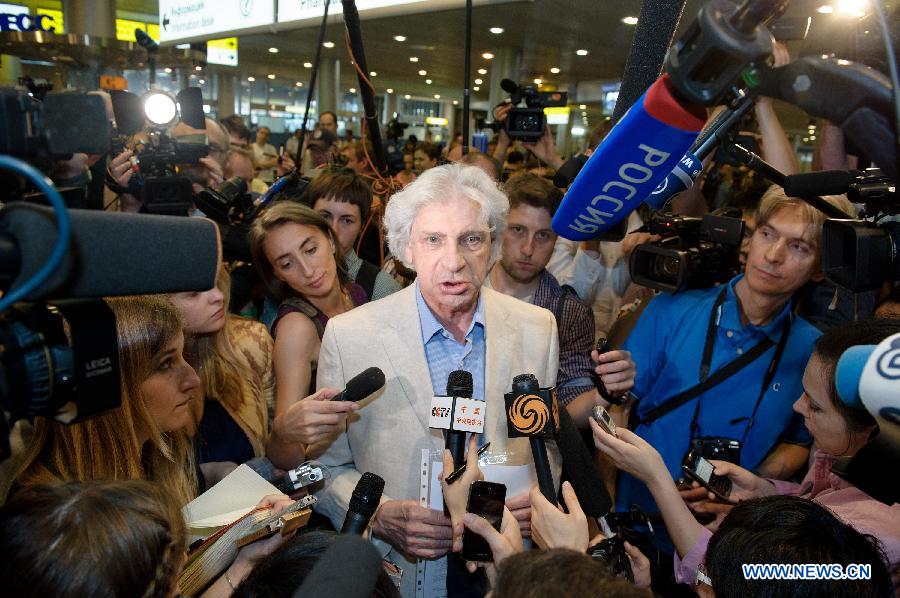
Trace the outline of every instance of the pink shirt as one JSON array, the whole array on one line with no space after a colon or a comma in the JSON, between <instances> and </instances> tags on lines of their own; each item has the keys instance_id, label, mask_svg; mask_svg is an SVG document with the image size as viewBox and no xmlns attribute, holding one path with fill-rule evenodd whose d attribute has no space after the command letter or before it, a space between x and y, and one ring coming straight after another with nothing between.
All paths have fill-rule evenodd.
<instances>
[{"instance_id":1,"label":"pink shirt","mask_svg":"<svg viewBox=\"0 0 900 598\"><path fill-rule=\"evenodd\" d=\"M772 480L778 494L798 496L808 498L829 509L838 518L861 532L877 537L882 546L892 568L900 562L900 504L887 505L876 500L830 471L836 458L821 451L816 451L813 464L801 484ZM674 562L676 581L692 585L696 584L697 570L703 561L712 532L706 528L688 553L681 559L676 553Z\"/></svg>"}]
</instances>

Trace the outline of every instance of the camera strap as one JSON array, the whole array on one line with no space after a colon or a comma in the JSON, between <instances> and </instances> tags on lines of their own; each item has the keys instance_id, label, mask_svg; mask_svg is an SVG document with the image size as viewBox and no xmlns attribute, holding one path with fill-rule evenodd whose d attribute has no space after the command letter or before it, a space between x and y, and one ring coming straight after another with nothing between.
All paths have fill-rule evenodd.
<instances>
[{"instance_id":1,"label":"camera strap","mask_svg":"<svg viewBox=\"0 0 900 598\"><path fill-rule=\"evenodd\" d=\"M704 392L717 386L743 369L771 348L775 343L767 336L740 357L726 364L709 377L709 373L718 327L717 321L721 307L727 295L727 286L723 286L711 311L700 369L700 383L683 391L649 411L645 416L636 421L636 425L650 425L655 421L697 397L701 397ZM772 359L769 364L755 404L742 439L742 445L754 422L755 416L766 390L773 380L788 340L793 317L789 314L785 321L783 330ZM691 437L694 438L699 430L698 422L701 400L698 399L691 422Z\"/></svg>"}]
</instances>

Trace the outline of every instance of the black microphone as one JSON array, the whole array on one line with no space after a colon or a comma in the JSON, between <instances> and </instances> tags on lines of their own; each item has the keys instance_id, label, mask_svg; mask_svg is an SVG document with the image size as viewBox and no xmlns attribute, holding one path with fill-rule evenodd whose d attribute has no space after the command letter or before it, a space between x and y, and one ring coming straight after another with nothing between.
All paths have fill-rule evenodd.
<instances>
[{"instance_id":1,"label":"black microphone","mask_svg":"<svg viewBox=\"0 0 900 598\"><path fill-rule=\"evenodd\" d=\"M80 298L209 290L214 286L220 258L218 230L214 223L206 219L142 214L130 214L73 209L67 211L71 225L72 235L69 249L53 276L22 298L27 301L56 298ZM56 217L52 208L21 202L11 202L0 211L0 289L13 290L25 283L41 268L51 254L57 236Z\"/></svg>"},{"instance_id":2,"label":"black microphone","mask_svg":"<svg viewBox=\"0 0 900 598\"><path fill-rule=\"evenodd\" d=\"M508 422L510 437L527 436L530 441L538 484L541 492L548 501L555 504L557 499L544 436L551 435L555 424L553 410L551 390L540 388L536 377L532 374L522 374L514 377L512 385L512 392L505 395Z\"/></svg>"},{"instance_id":3,"label":"black microphone","mask_svg":"<svg viewBox=\"0 0 900 598\"><path fill-rule=\"evenodd\" d=\"M376 367L370 367L352 378L348 381L344 390L332 400L337 401L360 401L384 386L385 382L385 376L382 370Z\"/></svg>"},{"instance_id":4,"label":"black microphone","mask_svg":"<svg viewBox=\"0 0 900 598\"><path fill-rule=\"evenodd\" d=\"M347 513L340 532L342 534L349 534L362 535L368 525L370 519L378 508L385 484L384 478L370 472L363 473L352 494Z\"/></svg>"},{"instance_id":5,"label":"black microphone","mask_svg":"<svg viewBox=\"0 0 900 598\"><path fill-rule=\"evenodd\" d=\"M471 398L473 394L473 378L470 372L463 370L456 370L449 373L446 389L446 396L467 398ZM460 467L465 461L466 435L465 431L447 430L445 441L445 448L450 450L453 459L454 469Z\"/></svg>"}]
</instances>

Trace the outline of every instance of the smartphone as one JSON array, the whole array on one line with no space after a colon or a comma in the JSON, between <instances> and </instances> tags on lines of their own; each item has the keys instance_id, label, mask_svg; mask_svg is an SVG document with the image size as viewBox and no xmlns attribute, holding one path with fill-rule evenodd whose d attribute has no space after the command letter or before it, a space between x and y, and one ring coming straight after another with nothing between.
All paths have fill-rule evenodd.
<instances>
[{"instance_id":1,"label":"smartphone","mask_svg":"<svg viewBox=\"0 0 900 598\"><path fill-rule=\"evenodd\" d=\"M506 493L506 486L502 484L483 481L476 481L471 484L467 507L467 511L485 518L499 532L502 519ZM490 547L483 537L466 528L464 532L461 556L465 561L493 561L493 556Z\"/></svg>"},{"instance_id":2,"label":"smartphone","mask_svg":"<svg viewBox=\"0 0 900 598\"><path fill-rule=\"evenodd\" d=\"M616 427L609 414L606 409L599 405L593 406L592 416L598 425L606 432L617 437Z\"/></svg>"},{"instance_id":3,"label":"smartphone","mask_svg":"<svg viewBox=\"0 0 900 598\"><path fill-rule=\"evenodd\" d=\"M710 491L722 500L729 501L730 493L732 489L732 481L726 476L714 475L715 466L698 452L692 449L688 454L682 466L682 470L688 477L697 482Z\"/></svg>"}]
</instances>

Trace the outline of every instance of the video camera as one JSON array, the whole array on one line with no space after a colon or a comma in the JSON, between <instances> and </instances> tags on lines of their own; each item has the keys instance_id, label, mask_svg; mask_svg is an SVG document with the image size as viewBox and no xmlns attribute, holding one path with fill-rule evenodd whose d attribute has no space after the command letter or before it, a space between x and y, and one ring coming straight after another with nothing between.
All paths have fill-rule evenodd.
<instances>
[{"instance_id":1,"label":"video camera","mask_svg":"<svg viewBox=\"0 0 900 598\"><path fill-rule=\"evenodd\" d=\"M185 88L174 97L165 91L153 90L142 96L123 91L113 91L111 95L116 124L116 130L113 136L113 156L121 153L132 136L144 131L146 138L136 143L133 163L139 170L140 176L132 177L132 183L126 188L110 185L114 191L135 195L143 201L142 211L155 214L186 215L192 206L192 181L185 173L185 166L198 164L201 158L210 154L206 134L190 135L176 139L170 136L169 130L180 121L195 129L205 130L202 94L200 88Z\"/></svg>"},{"instance_id":2,"label":"video camera","mask_svg":"<svg viewBox=\"0 0 900 598\"><path fill-rule=\"evenodd\" d=\"M740 271L739 251L743 236L744 225L738 210L727 209L724 213L707 214L700 218L680 216L669 213L654 213L649 222L642 230L661 237L658 241L638 245L630 255L629 268L632 279L635 283L666 292L678 292L691 288L704 288L728 281Z\"/></svg>"},{"instance_id":3,"label":"video camera","mask_svg":"<svg viewBox=\"0 0 900 598\"><path fill-rule=\"evenodd\" d=\"M95 95L68 93L48 93L46 88L36 88L32 91L24 87L0 89L0 153L30 159L42 157L65 158L74 153L104 154L109 150L110 128L103 99Z\"/></svg>"},{"instance_id":4,"label":"video camera","mask_svg":"<svg viewBox=\"0 0 900 598\"><path fill-rule=\"evenodd\" d=\"M508 101L513 107L509 112L503 122L494 122L488 123L481 119L476 122L476 127L480 130L488 128L497 133L503 128L512 140L518 139L528 142L533 142L539 140L543 134L547 124L544 108L551 107L565 107L568 101L567 92L555 91L540 91L529 85L522 86L509 79L503 79L500 87L510 95ZM526 107L519 107L524 100Z\"/></svg>"},{"instance_id":5,"label":"video camera","mask_svg":"<svg viewBox=\"0 0 900 598\"><path fill-rule=\"evenodd\" d=\"M900 214L900 197L897 193L895 183L883 176L880 170L872 168L862 172L849 173L851 178L847 186L847 195L851 202L865 204L859 220L841 219L831 219L824 221L822 237L822 264L825 275L831 282L855 292L880 289L886 281L900 281L900 222L894 221L879 222L890 216Z\"/></svg>"}]
</instances>

